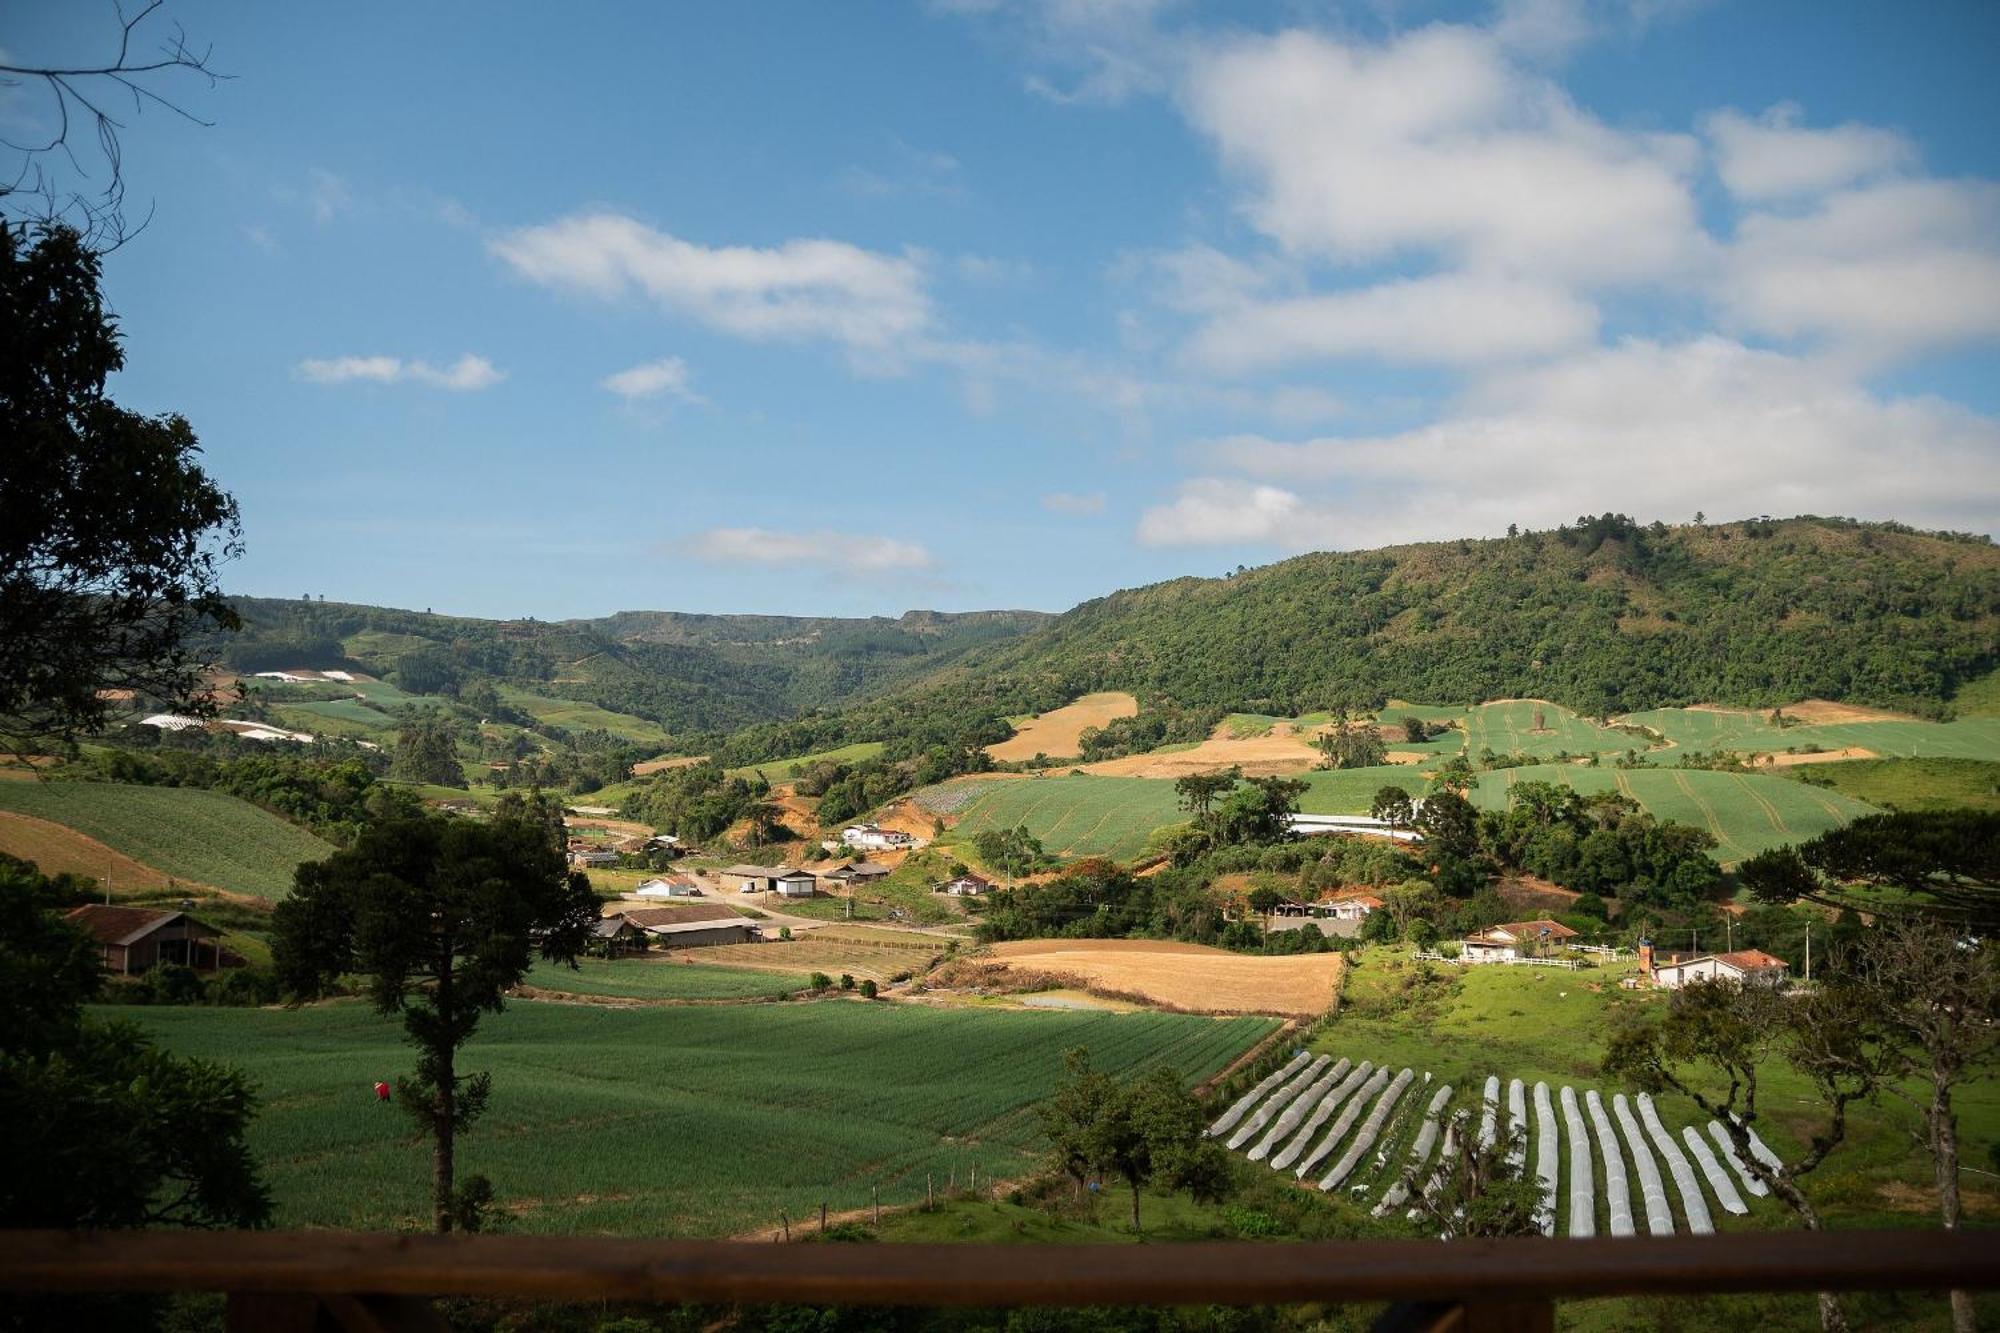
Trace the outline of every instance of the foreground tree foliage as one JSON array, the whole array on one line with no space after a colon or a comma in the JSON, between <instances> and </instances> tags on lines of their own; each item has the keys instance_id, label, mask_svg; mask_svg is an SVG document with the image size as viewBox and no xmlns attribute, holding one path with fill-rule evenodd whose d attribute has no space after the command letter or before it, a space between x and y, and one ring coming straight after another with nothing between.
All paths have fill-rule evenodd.
<instances>
[{"instance_id":1,"label":"foreground tree foliage","mask_svg":"<svg viewBox=\"0 0 2000 1333\"><path fill-rule=\"evenodd\" d=\"M0 224L0 516L0 742L15 748L61 743L100 729L129 692L198 712L206 658L193 640L202 630L239 623L217 587L218 566L238 551L238 507L195 462L200 449L189 423L178 415L148 417L120 408L105 395L106 379L124 363L117 333L99 290L99 261L76 232L59 226L30 229Z\"/></svg>"},{"instance_id":2,"label":"foreground tree foliage","mask_svg":"<svg viewBox=\"0 0 2000 1333\"><path fill-rule=\"evenodd\" d=\"M1229 1177L1228 1157L1220 1145L1202 1135L1207 1115L1175 1071L1162 1067L1124 1081L1094 1068L1087 1050L1078 1047L1066 1055L1067 1078L1036 1111L1056 1165L1080 1191L1109 1178L1121 1179L1130 1189L1130 1221L1135 1232L1142 1229L1140 1206L1142 1190L1151 1184L1188 1192L1199 1201L1216 1201L1227 1193Z\"/></svg>"},{"instance_id":3,"label":"foreground tree foliage","mask_svg":"<svg viewBox=\"0 0 2000 1333\"><path fill-rule=\"evenodd\" d=\"M1744 862L1740 878L1762 900L1777 903L1808 901L1841 908L1908 910L1933 915L1988 935L2000 926L2000 812L1957 809L1940 811L1906 811L1869 816L1823 834L1799 846L1774 849ZM1890 889L1907 896L1900 902L1883 902L1878 895L1856 892L1856 885L1869 890Z\"/></svg>"},{"instance_id":4,"label":"foreground tree foliage","mask_svg":"<svg viewBox=\"0 0 2000 1333\"><path fill-rule=\"evenodd\" d=\"M369 994L379 1013L402 1016L407 1040L418 1052L417 1072L398 1087L399 1102L433 1141L433 1219L439 1233L478 1222L478 1208L491 1194L483 1177L456 1183L456 1138L484 1111L491 1089L487 1074L461 1075L458 1051L475 1033L482 1014L498 1011L537 957L573 964L588 939L598 908L585 876L567 871L561 843L525 805L484 822L437 816L409 818L370 827L346 851L298 868L295 891L274 911L273 955L282 983L300 999L324 994L343 973L366 973Z\"/></svg>"}]
</instances>

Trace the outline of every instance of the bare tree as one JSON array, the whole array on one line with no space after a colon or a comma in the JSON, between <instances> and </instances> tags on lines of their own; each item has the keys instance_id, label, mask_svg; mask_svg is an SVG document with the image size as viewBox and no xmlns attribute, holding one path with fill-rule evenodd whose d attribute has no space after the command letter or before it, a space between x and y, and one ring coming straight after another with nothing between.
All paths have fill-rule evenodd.
<instances>
[{"instance_id":1,"label":"bare tree","mask_svg":"<svg viewBox=\"0 0 2000 1333\"><path fill-rule=\"evenodd\" d=\"M134 49L149 43L152 33L141 33L165 2L152 0L128 16L121 0L112 0L118 28L115 49L104 60L48 65L0 63L0 87L39 89L47 116L46 134L18 141L0 136L0 146L18 157L0 180L0 220L15 225L34 222L64 223L101 254L116 249L145 227L152 213L133 227L126 216L121 134L129 117L153 106L198 125L210 125L182 101L177 85L192 77L211 87L228 76L212 68L210 48L193 49L180 25L174 24L150 50Z\"/></svg>"},{"instance_id":2,"label":"bare tree","mask_svg":"<svg viewBox=\"0 0 2000 1333\"><path fill-rule=\"evenodd\" d=\"M2000 966L1991 947L1938 922L1920 919L1888 923L1870 934L1854 959L1855 986L1868 998L1885 1033L1897 1081L1885 1081L1884 1090L1917 1108L1923 1120L1919 1138L1932 1157L1944 1228L1954 1231L1960 1228L1959 1151L1954 1095L1957 1086L1993 1062L2000 1040L1994 1017L2000 1008ZM1970 1293L1951 1292L1953 1328L1964 1333L1977 1327ZM1921 1096L1900 1085L1904 1078L1923 1089Z\"/></svg>"}]
</instances>

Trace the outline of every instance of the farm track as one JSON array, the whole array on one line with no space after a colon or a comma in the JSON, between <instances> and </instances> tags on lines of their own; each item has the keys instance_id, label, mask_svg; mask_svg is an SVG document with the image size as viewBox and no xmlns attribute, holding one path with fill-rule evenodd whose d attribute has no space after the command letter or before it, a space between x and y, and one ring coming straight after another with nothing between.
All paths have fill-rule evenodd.
<instances>
[{"instance_id":1,"label":"farm track","mask_svg":"<svg viewBox=\"0 0 2000 1333\"><path fill-rule=\"evenodd\" d=\"M1684 772L1676 770L1674 776L1676 784L1701 812L1711 832L1716 838L1719 850L1726 848L1732 849L1738 854L1734 860L1746 859L1749 853L1728 835L1714 809L1697 793Z\"/></svg>"},{"instance_id":2,"label":"farm track","mask_svg":"<svg viewBox=\"0 0 2000 1333\"><path fill-rule=\"evenodd\" d=\"M1788 841L1796 839L1796 835L1783 818L1777 806L1744 780L1742 774L1731 774L1732 778L1739 789L1763 810L1773 825Z\"/></svg>"}]
</instances>

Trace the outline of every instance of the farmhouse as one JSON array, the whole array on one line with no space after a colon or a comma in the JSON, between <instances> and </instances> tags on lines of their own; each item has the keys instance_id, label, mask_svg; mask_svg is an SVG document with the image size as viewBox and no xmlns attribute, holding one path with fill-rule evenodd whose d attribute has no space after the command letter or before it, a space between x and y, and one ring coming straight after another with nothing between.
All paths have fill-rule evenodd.
<instances>
[{"instance_id":1,"label":"farmhouse","mask_svg":"<svg viewBox=\"0 0 2000 1333\"><path fill-rule=\"evenodd\" d=\"M843 861L822 872L821 878L843 886L850 887L876 882L887 877L892 873L889 867L870 861Z\"/></svg>"},{"instance_id":2,"label":"farmhouse","mask_svg":"<svg viewBox=\"0 0 2000 1333\"><path fill-rule=\"evenodd\" d=\"M1509 961L1526 957L1533 957L1577 935L1576 931L1552 919L1538 919L1533 921L1499 924L1462 940L1463 958L1468 963Z\"/></svg>"},{"instance_id":3,"label":"farmhouse","mask_svg":"<svg viewBox=\"0 0 2000 1333\"><path fill-rule=\"evenodd\" d=\"M1649 945L1641 950L1642 969L1647 971L1656 985L1669 989L1678 989L1693 982L1732 981L1745 985L1777 986L1786 979L1788 963L1759 950L1751 949L1715 954L1707 954L1661 963L1653 962Z\"/></svg>"},{"instance_id":4,"label":"farmhouse","mask_svg":"<svg viewBox=\"0 0 2000 1333\"><path fill-rule=\"evenodd\" d=\"M679 874L648 878L641 882L634 892L635 896L643 898L691 898L703 896L702 889L691 876Z\"/></svg>"},{"instance_id":5,"label":"farmhouse","mask_svg":"<svg viewBox=\"0 0 2000 1333\"><path fill-rule=\"evenodd\" d=\"M98 943L105 968L122 975L141 973L162 962L198 967L219 968L221 964L220 931L184 913L131 906L92 904L73 909L64 918L90 935Z\"/></svg>"},{"instance_id":6,"label":"farmhouse","mask_svg":"<svg viewBox=\"0 0 2000 1333\"><path fill-rule=\"evenodd\" d=\"M602 917L592 928L592 950L606 957L617 957L644 951L647 947L646 931L623 914Z\"/></svg>"},{"instance_id":7,"label":"farmhouse","mask_svg":"<svg viewBox=\"0 0 2000 1333\"><path fill-rule=\"evenodd\" d=\"M606 848L594 848L584 847L572 849L569 853L569 862L572 867L581 868L614 866L618 863L619 855L616 851Z\"/></svg>"},{"instance_id":8,"label":"farmhouse","mask_svg":"<svg viewBox=\"0 0 2000 1333\"><path fill-rule=\"evenodd\" d=\"M851 847L877 849L906 849L914 845L914 837L900 830L889 829L873 824L851 826L843 829L842 842Z\"/></svg>"},{"instance_id":9,"label":"farmhouse","mask_svg":"<svg viewBox=\"0 0 2000 1333\"><path fill-rule=\"evenodd\" d=\"M619 914L661 945L678 948L753 942L761 938L754 925L721 905L688 904L680 906L633 909Z\"/></svg>"},{"instance_id":10,"label":"farmhouse","mask_svg":"<svg viewBox=\"0 0 2000 1333\"><path fill-rule=\"evenodd\" d=\"M777 887L777 879L786 872L782 867L773 868L751 864L739 864L725 868L718 873L725 886L743 893L775 891Z\"/></svg>"},{"instance_id":11,"label":"farmhouse","mask_svg":"<svg viewBox=\"0 0 2000 1333\"><path fill-rule=\"evenodd\" d=\"M980 896L990 891L993 887L992 882L976 874L968 872L938 886L937 891L955 896Z\"/></svg>"},{"instance_id":12,"label":"farmhouse","mask_svg":"<svg viewBox=\"0 0 2000 1333\"><path fill-rule=\"evenodd\" d=\"M1385 905L1382 899L1370 894L1361 894L1338 899L1326 905L1334 919L1342 921L1360 921Z\"/></svg>"},{"instance_id":13,"label":"farmhouse","mask_svg":"<svg viewBox=\"0 0 2000 1333\"><path fill-rule=\"evenodd\" d=\"M817 878L812 872L801 869L787 869L778 874L775 881L778 893L784 898L811 898L817 893L818 883Z\"/></svg>"}]
</instances>

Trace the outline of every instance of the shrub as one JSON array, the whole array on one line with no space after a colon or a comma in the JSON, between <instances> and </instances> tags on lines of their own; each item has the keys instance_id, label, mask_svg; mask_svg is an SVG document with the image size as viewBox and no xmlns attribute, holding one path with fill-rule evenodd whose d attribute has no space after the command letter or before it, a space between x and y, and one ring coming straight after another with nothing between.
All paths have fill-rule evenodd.
<instances>
[{"instance_id":1,"label":"shrub","mask_svg":"<svg viewBox=\"0 0 2000 1333\"><path fill-rule=\"evenodd\" d=\"M871 1000L877 997L878 989L876 982L872 979L865 979L860 983L859 990L863 997Z\"/></svg>"},{"instance_id":2,"label":"shrub","mask_svg":"<svg viewBox=\"0 0 2000 1333\"><path fill-rule=\"evenodd\" d=\"M816 991L824 991L830 989L833 985L833 979L825 973L815 971L810 975L809 982L810 988Z\"/></svg>"},{"instance_id":3,"label":"shrub","mask_svg":"<svg viewBox=\"0 0 2000 1333\"><path fill-rule=\"evenodd\" d=\"M857 985L855 979L851 974L843 973L839 979L839 988L843 991L853 991Z\"/></svg>"},{"instance_id":4,"label":"shrub","mask_svg":"<svg viewBox=\"0 0 2000 1333\"><path fill-rule=\"evenodd\" d=\"M1600 921L1606 920L1608 914L1606 905L1602 897L1594 893L1584 893L1578 897L1572 905L1572 910L1575 914L1593 917Z\"/></svg>"}]
</instances>

